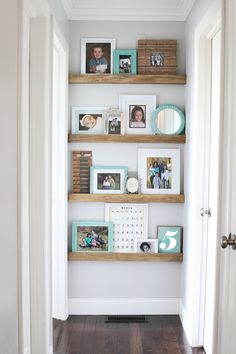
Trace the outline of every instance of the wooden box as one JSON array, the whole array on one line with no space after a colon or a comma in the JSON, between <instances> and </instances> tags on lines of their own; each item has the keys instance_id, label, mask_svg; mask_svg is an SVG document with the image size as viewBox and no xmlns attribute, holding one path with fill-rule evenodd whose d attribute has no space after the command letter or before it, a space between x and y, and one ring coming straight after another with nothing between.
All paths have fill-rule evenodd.
<instances>
[{"instance_id":1,"label":"wooden box","mask_svg":"<svg viewBox=\"0 0 236 354\"><path fill-rule=\"evenodd\" d=\"M76 193L90 193L90 167L92 164L92 151L73 151L72 154L72 172L73 188L73 192Z\"/></svg>"},{"instance_id":2,"label":"wooden box","mask_svg":"<svg viewBox=\"0 0 236 354\"><path fill-rule=\"evenodd\" d=\"M177 65L176 61L176 57L177 41L175 40L138 40L138 74L176 74L176 69Z\"/></svg>"}]
</instances>

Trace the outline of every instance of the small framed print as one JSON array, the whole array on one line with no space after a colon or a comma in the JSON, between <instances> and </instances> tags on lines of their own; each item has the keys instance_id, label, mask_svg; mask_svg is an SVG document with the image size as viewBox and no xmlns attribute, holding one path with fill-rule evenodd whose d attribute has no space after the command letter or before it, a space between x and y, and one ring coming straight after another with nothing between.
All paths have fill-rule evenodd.
<instances>
[{"instance_id":1,"label":"small framed print","mask_svg":"<svg viewBox=\"0 0 236 354\"><path fill-rule=\"evenodd\" d=\"M125 180L126 182L128 168L123 166L91 166L90 175L90 193L99 194L121 194L125 193Z\"/></svg>"},{"instance_id":2,"label":"small framed print","mask_svg":"<svg viewBox=\"0 0 236 354\"><path fill-rule=\"evenodd\" d=\"M147 253L145 254L153 253L157 253L157 239L137 239L135 244L136 252L139 253Z\"/></svg>"},{"instance_id":3,"label":"small framed print","mask_svg":"<svg viewBox=\"0 0 236 354\"><path fill-rule=\"evenodd\" d=\"M105 220L113 223L113 252L123 253L124 252L136 252L136 248L135 243L137 239L146 239L148 231L148 204L137 204L127 203L123 204L113 203L105 203Z\"/></svg>"},{"instance_id":4,"label":"small framed print","mask_svg":"<svg viewBox=\"0 0 236 354\"><path fill-rule=\"evenodd\" d=\"M72 224L72 252L110 252L112 249L112 230L113 228L112 223L99 221L73 221Z\"/></svg>"},{"instance_id":5,"label":"small framed print","mask_svg":"<svg viewBox=\"0 0 236 354\"><path fill-rule=\"evenodd\" d=\"M180 226L159 226L157 227L158 247L158 252L161 253L180 253L182 250L182 238L183 228Z\"/></svg>"},{"instance_id":6,"label":"small framed print","mask_svg":"<svg viewBox=\"0 0 236 354\"><path fill-rule=\"evenodd\" d=\"M115 39L107 38L81 38L81 74L113 74L113 52L115 48Z\"/></svg>"},{"instance_id":7,"label":"small framed print","mask_svg":"<svg viewBox=\"0 0 236 354\"><path fill-rule=\"evenodd\" d=\"M141 180L141 192L145 194L180 194L180 149L138 149L138 173Z\"/></svg>"},{"instance_id":8,"label":"small framed print","mask_svg":"<svg viewBox=\"0 0 236 354\"><path fill-rule=\"evenodd\" d=\"M125 113L126 127L126 134L152 134L151 123L151 116L152 112L156 109L156 95L119 95L119 109Z\"/></svg>"},{"instance_id":9,"label":"small framed print","mask_svg":"<svg viewBox=\"0 0 236 354\"><path fill-rule=\"evenodd\" d=\"M106 107L72 107L71 116L71 133L74 134L103 134L104 130L104 124L102 116L104 111L108 108Z\"/></svg>"},{"instance_id":10,"label":"small framed print","mask_svg":"<svg viewBox=\"0 0 236 354\"><path fill-rule=\"evenodd\" d=\"M118 49L114 50L114 74L136 74L137 72L137 52L135 49L125 50L116 50Z\"/></svg>"},{"instance_id":11,"label":"small framed print","mask_svg":"<svg viewBox=\"0 0 236 354\"><path fill-rule=\"evenodd\" d=\"M103 115L104 125L104 132L105 134L118 135L123 134L125 133L124 118L124 113L120 111L116 108L111 108L109 109L104 111Z\"/></svg>"}]
</instances>

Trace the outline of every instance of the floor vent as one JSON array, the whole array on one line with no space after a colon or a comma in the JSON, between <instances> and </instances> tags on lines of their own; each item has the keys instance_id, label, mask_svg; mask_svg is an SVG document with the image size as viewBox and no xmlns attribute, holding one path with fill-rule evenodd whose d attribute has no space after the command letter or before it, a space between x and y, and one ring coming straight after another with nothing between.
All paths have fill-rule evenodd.
<instances>
[{"instance_id":1,"label":"floor vent","mask_svg":"<svg viewBox=\"0 0 236 354\"><path fill-rule=\"evenodd\" d=\"M106 322L107 323L141 323L148 322L148 321L145 316L129 316L123 315L121 316L108 316Z\"/></svg>"}]
</instances>

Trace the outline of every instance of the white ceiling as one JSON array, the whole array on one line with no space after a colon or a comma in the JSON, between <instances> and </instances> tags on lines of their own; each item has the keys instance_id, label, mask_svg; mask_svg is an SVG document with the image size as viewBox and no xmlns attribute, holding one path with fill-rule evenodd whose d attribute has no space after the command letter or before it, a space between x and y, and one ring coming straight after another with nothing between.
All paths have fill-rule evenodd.
<instances>
[{"instance_id":1,"label":"white ceiling","mask_svg":"<svg viewBox=\"0 0 236 354\"><path fill-rule=\"evenodd\" d=\"M60 0L63 6L69 19L74 20L122 20L135 21L133 20L142 21L185 21L192 7L196 0Z\"/></svg>"}]
</instances>

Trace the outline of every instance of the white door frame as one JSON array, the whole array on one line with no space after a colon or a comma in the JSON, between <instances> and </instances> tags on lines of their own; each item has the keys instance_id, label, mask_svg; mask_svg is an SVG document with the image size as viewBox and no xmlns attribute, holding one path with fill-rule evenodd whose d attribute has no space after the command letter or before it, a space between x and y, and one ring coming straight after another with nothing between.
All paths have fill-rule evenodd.
<instances>
[{"instance_id":1,"label":"white door frame","mask_svg":"<svg viewBox=\"0 0 236 354\"><path fill-rule=\"evenodd\" d=\"M19 199L18 205L19 225L19 249L18 253L19 263L19 352L26 354L52 354L52 328L51 305L51 232L50 224L51 206L51 147L50 143L51 133L51 60L51 18L49 8L46 0L24 0L19 15L21 26L19 49L21 45L23 34L26 41L28 35L28 42L30 57L30 69L20 70L19 100L19 125L18 136L20 149L18 157L19 175L18 173L19 189L18 193ZM20 111L24 100L28 101L30 106L28 118L23 117L24 111ZM29 79L29 85L24 92L23 81ZM23 197L27 198L26 202L27 211L23 212L24 204ZM22 183L25 175L30 183ZM24 134L26 134L27 141L23 145ZM19 50L23 61L23 50Z\"/></svg>"},{"instance_id":2,"label":"white door frame","mask_svg":"<svg viewBox=\"0 0 236 354\"><path fill-rule=\"evenodd\" d=\"M52 157L52 313L53 317L62 320L66 320L68 316L68 243L67 231L68 229L67 220L67 215L68 205L67 201L68 187L67 161L68 151L68 138L67 134L68 128L68 59L69 51L67 43L61 33L55 20L53 22L53 102Z\"/></svg>"}]
</instances>

